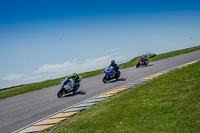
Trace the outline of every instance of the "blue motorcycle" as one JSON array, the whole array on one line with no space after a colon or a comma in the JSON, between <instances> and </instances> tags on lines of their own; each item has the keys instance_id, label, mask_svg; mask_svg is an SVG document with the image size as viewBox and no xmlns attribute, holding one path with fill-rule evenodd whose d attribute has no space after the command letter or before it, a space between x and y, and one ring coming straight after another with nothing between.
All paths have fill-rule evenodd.
<instances>
[{"instance_id":1,"label":"blue motorcycle","mask_svg":"<svg viewBox=\"0 0 200 133\"><path fill-rule=\"evenodd\" d=\"M118 80L121 74L121 72L119 71L116 72L114 68L112 67L110 68L106 68L104 71L105 75L103 79L104 84L105 83L110 80L114 79ZM118 70L119 70L120 66L118 66Z\"/></svg>"}]
</instances>

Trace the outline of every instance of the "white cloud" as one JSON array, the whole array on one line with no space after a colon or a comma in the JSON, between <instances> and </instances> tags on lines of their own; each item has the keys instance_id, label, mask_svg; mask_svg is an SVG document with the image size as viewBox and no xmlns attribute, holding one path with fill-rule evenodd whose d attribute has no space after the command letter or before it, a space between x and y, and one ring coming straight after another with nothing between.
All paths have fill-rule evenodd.
<instances>
[{"instance_id":1,"label":"white cloud","mask_svg":"<svg viewBox=\"0 0 200 133\"><path fill-rule=\"evenodd\" d=\"M75 67L77 63L75 58L74 60L65 62L60 64L54 64L50 65L46 64L39 68L38 70L34 71L34 73L38 73L49 72L59 72L67 69L73 67Z\"/></svg>"},{"instance_id":2,"label":"white cloud","mask_svg":"<svg viewBox=\"0 0 200 133\"><path fill-rule=\"evenodd\" d=\"M112 54L96 58L87 59L87 60L80 62L76 59L70 61L62 62L64 63L52 64L45 64L39 68L31 74L12 74L2 77L0 81L0 87L2 88L17 85L36 82L43 81L51 79L54 79L70 75L74 72L80 73L85 72L101 69L107 67L110 63L110 61L114 59L117 62L123 61L127 59L124 55L123 53L114 53L116 54Z\"/></svg>"},{"instance_id":3,"label":"white cloud","mask_svg":"<svg viewBox=\"0 0 200 133\"><path fill-rule=\"evenodd\" d=\"M10 74L1 78L3 80L16 80L20 79L23 75L24 74Z\"/></svg>"},{"instance_id":4,"label":"white cloud","mask_svg":"<svg viewBox=\"0 0 200 133\"><path fill-rule=\"evenodd\" d=\"M113 50L108 50L104 52L106 53L111 53L117 51L119 49L111 49Z\"/></svg>"},{"instance_id":5,"label":"white cloud","mask_svg":"<svg viewBox=\"0 0 200 133\"><path fill-rule=\"evenodd\" d=\"M112 54L96 58L94 58L88 59L84 61L79 63L76 59L62 63L58 64L49 64L51 65L46 64L40 67L38 70L34 71L34 74L43 74L48 75L48 79L51 78L56 78L69 75L74 72L80 73L84 72L91 71L107 67L110 63L111 60L115 59L116 61L120 61L125 60L125 57L121 54L123 53L115 53L117 54Z\"/></svg>"}]
</instances>

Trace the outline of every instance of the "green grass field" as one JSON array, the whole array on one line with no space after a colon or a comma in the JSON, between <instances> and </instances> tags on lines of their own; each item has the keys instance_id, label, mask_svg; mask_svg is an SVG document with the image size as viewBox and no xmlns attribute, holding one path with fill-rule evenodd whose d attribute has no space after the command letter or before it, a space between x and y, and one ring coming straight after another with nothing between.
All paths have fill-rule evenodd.
<instances>
[{"instance_id":1,"label":"green grass field","mask_svg":"<svg viewBox=\"0 0 200 133\"><path fill-rule=\"evenodd\" d=\"M0 90L0 99L2 99L18 95L37 90L50 87L53 86L61 84L62 80L66 77L62 77L62 78L50 80L45 81L31 84L22 86L9 89L5 90ZM196 47L189 48L181 50L171 52L158 55L154 58L150 59L150 61L154 61L170 57L186 53L198 50L200 50L200 46L196 46ZM89 72L82 73L79 75L83 77L81 78L85 78L97 75L104 73L104 69L102 69L98 70ZM129 62L122 64L120 64L121 68L122 69L134 66L136 65L138 57L134 58Z\"/></svg>"},{"instance_id":2,"label":"green grass field","mask_svg":"<svg viewBox=\"0 0 200 133\"><path fill-rule=\"evenodd\" d=\"M88 133L102 133L125 132L148 132L152 133L163 132L186 132L190 133L193 132L195 133L200 132L200 66L200 62L196 63L170 72L148 81L145 83L138 85L105 100L73 116L66 120L61 122L50 128L42 132L45 133Z\"/></svg>"}]
</instances>

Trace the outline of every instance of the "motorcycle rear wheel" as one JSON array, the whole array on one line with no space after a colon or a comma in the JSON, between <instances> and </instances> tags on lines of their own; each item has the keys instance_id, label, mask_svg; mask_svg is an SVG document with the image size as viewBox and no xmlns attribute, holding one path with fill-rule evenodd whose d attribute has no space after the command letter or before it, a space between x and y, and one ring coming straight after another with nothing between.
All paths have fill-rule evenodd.
<instances>
[{"instance_id":1,"label":"motorcycle rear wheel","mask_svg":"<svg viewBox=\"0 0 200 133\"><path fill-rule=\"evenodd\" d=\"M73 94L77 94L76 93L80 86L80 84L78 84L73 90Z\"/></svg>"},{"instance_id":2,"label":"motorcycle rear wheel","mask_svg":"<svg viewBox=\"0 0 200 133\"><path fill-rule=\"evenodd\" d=\"M115 79L118 80L121 74L121 72L119 70L116 75Z\"/></svg>"}]
</instances>

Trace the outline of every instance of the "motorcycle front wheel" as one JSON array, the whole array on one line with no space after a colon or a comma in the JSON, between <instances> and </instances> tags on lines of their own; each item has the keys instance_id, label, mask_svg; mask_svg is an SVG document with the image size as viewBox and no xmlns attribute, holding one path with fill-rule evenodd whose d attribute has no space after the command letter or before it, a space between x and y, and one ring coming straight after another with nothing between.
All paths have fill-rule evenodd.
<instances>
[{"instance_id":1,"label":"motorcycle front wheel","mask_svg":"<svg viewBox=\"0 0 200 133\"><path fill-rule=\"evenodd\" d=\"M62 95L64 94L64 89L62 87L57 94L58 99L59 98L63 96Z\"/></svg>"},{"instance_id":2,"label":"motorcycle front wheel","mask_svg":"<svg viewBox=\"0 0 200 133\"><path fill-rule=\"evenodd\" d=\"M139 68L140 64L138 63L136 66L136 68Z\"/></svg>"},{"instance_id":3,"label":"motorcycle front wheel","mask_svg":"<svg viewBox=\"0 0 200 133\"><path fill-rule=\"evenodd\" d=\"M104 76L103 81L103 83L106 83L107 82L107 78L108 77Z\"/></svg>"}]
</instances>

